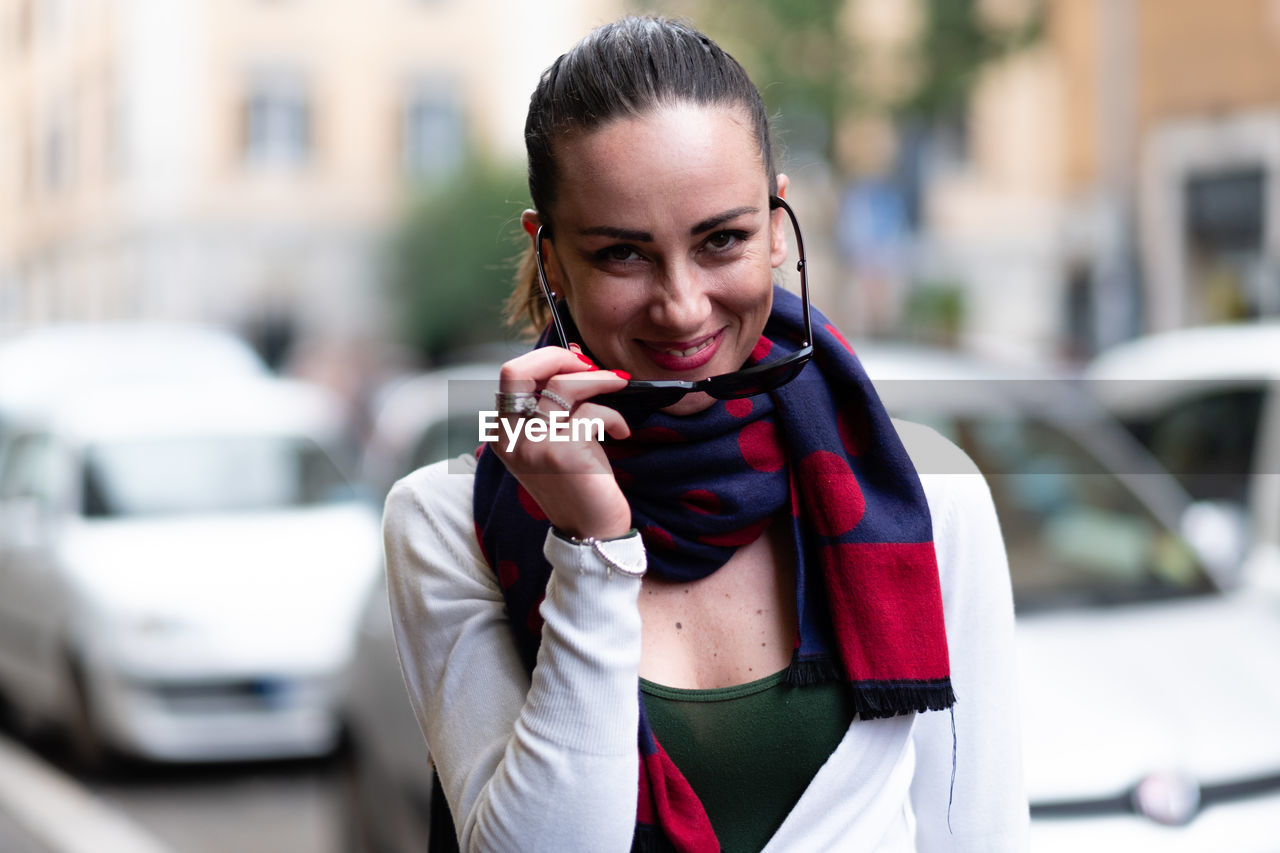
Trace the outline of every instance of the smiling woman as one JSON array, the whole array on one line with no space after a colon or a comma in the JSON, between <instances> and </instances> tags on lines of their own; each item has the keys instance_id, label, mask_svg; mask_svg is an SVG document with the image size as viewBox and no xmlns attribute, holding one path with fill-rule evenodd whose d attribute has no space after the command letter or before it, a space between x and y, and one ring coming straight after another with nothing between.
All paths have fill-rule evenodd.
<instances>
[{"instance_id":1,"label":"smiling woman","mask_svg":"<svg viewBox=\"0 0 1280 853\"><path fill-rule=\"evenodd\" d=\"M782 210L773 210L757 144L741 107L709 107L679 101L635 118L620 118L591 133L569 135L560 145L560 157L572 165L560 182L547 269L548 283L563 297L583 336L584 347L603 362L641 379L692 378L729 372L742 366L758 342L771 308L772 272L788 255ZM678 413L686 414L707 406L705 398L682 402ZM536 231L540 214L529 210L523 218L527 229ZM785 192L786 176L778 176L778 192Z\"/></svg>"},{"instance_id":2,"label":"smiling woman","mask_svg":"<svg viewBox=\"0 0 1280 853\"><path fill-rule=\"evenodd\" d=\"M552 441L492 441L456 475L444 463L419 470L393 488L383 517L392 612L404 675L465 850L1013 850L1025 847L1026 807L1019 768L1009 575L989 494L980 475L918 476L911 453L960 454L937 435L919 431L906 447L842 335L807 302L772 283L788 254L788 179L776 169L764 104L742 68L710 39L680 22L629 17L591 33L545 72L531 99L526 128L532 208L521 217L531 242L510 306L540 337L538 346L502 365L496 414L513 435L542 434L563 418L598 420L606 434Z\"/></svg>"}]
</instances>

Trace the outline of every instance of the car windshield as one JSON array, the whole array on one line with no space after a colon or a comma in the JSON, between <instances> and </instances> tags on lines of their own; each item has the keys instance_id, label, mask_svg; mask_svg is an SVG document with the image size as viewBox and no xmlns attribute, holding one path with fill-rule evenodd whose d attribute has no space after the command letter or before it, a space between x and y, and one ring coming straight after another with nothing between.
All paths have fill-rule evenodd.
<instances>
[{"instance_id":1,"label":"car windshield","mask_svg":"<svg viewBox=\"0 0 1280 853\"><path fill-rule=\"evenodd\" d=\"M1015 599L1020 611L1127 603L1206 593L1215 588L1188 545L1149 511L1133 490L1064 432L1048 424L1012 415L980 418L922 418L962 447L986 475L997 509L1008 552Z\"/></svg>"},{"instance_id":2,"label":"car windshield","mask_svg":"<svg viewBox=\"0 0 1280 853\"><path fill-rule=\"evenodd\" d=\"M1248 500L1249 474L1253 468L1264 401L1263 387L1210 387L1157 414L1132 417L1125 422L1135 435L1196 500L1224 500L1244 505Z\"/></svg>"},{"instance_id":3,"label":"car windshield","mask_svg":"<svg viewBox=\"0 0 1280 853\"><path fill-rule=\"evenodd\" d=\"M171 514L253 511L310 505L354 498L351 488L328 455L315 442L299 437L247 435L172 438L118 441L96 444L87 450L83 471L84 515L95 518Z\"/></svg>"}]
</instances>

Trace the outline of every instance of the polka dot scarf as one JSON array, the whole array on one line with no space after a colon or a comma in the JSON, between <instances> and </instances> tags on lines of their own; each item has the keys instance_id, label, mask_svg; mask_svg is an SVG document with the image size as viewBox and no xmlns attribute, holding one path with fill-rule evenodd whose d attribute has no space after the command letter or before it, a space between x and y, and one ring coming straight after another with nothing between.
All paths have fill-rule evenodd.
<instances>
[{"instance_id":1,"label":"polka dot scarf","mask_svg":"<svg viewBox=\"0 0 1280 853\"><path fill-rule=\"evenodd\" d=\"M666 580L692 581L718 570L740 546L753 541L774 519L787 519L795 542L799 631L786 683L800 685L836 680L848 681L859 716L866 719L948 708L953 702L939 582L929 511L915 471L887 415L847 341L831 323L814 310L815 357L798 378L769 395L719 402L697 416L677 417L656 413L636 424L628 440L607 442L606 449L646 546L649 571ZM527 668L532 672L540 639L539 606L551 569L540 551L549 524L540 509L488 449L480 454L475 487L475 519L482 549L502 584L517 644ZM639 738L640 782L635 849L718 850L714 832L696 796L649 729L642 701ZM802 338L801 303L793 293L775 287L773 311L750 362L765 361L779 348L795 349Z\"/></svg>"}]
</instances>

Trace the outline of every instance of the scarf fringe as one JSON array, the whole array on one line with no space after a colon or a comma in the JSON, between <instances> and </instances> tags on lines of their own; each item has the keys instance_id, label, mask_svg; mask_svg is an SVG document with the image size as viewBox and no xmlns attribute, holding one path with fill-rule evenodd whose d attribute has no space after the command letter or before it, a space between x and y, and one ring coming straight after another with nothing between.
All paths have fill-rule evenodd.
<instances>
[{"instance_id":1,"label":"scarf fringe","mask_svg":"<svg viewBox=\"0 0 1280 853\"><path fill-rule=\"evenodd\" d=\"M885 718L907 713L943 710L951 707L955 702L955 696L949 678L929 681L885 682L853 682L851 686L855 708L861 719Z\"/></svg>"},{"instance_id":2,"label":"scarf fringe","mask_svg":"<svg viewBox=\"0 0 1280 853\"><path fill-rule=\"evenodd\" d=\"M789 686L796 687L805 687L819 684L845 680L845 675L833 660L825 657L802 659L795 653L784 675L784 683Z\"/></svg>"},{"instance_id":3,"label":"scarf fringe","mask_svg":"<svg viewBox=\"0 0 1280 853\"><path fill-rule=\"evenodd\" d=\"M856 713L863 719L885 718L907 713L943 710L951 707L956 700L949 678L932 680L904 681L850 681ZM834 660L824 657L801 659L797 653L792 659L784 675L784 684L794 687L803 687L846 680L846 676Z\"/></svg>"},{"instance_id":4,"label":"scarf fringe","mask_svg":"<svg viewBox=\"0 0 1280 853\"><path fill-rule=\"evenodd\" d=\"M636 827L630 853L675 853L675 848L664 834L651 825L638 823Z\"/></svg>"}]
</instances>

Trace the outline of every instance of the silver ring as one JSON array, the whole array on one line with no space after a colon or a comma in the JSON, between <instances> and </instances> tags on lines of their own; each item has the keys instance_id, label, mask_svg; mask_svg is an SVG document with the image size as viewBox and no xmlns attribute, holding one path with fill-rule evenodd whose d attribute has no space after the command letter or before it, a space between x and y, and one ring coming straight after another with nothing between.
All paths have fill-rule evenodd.
<instances>
[{"instance_id":1,"label":"silver ring","mask_svg":"<svg viewBox=\"0 0 1280 853\"><path fill-rule=\"evenodd\" d=\"M538 395L534 392L507 392L497 391L496 396L496 405L499 416L525 417L533 415L537 410Z\"/></svg>"},{"instance_id":2,"label":"silver ring","mask_svg":"<svg viewBox=\"0 0 1280 853\"><path fill-rule=\"evenodd\" d=\"M562 407L567 411L572 410L572 403L549 389L544 388L539 393L541 397L548 399Z\"/></svg>"}]
</instances>

